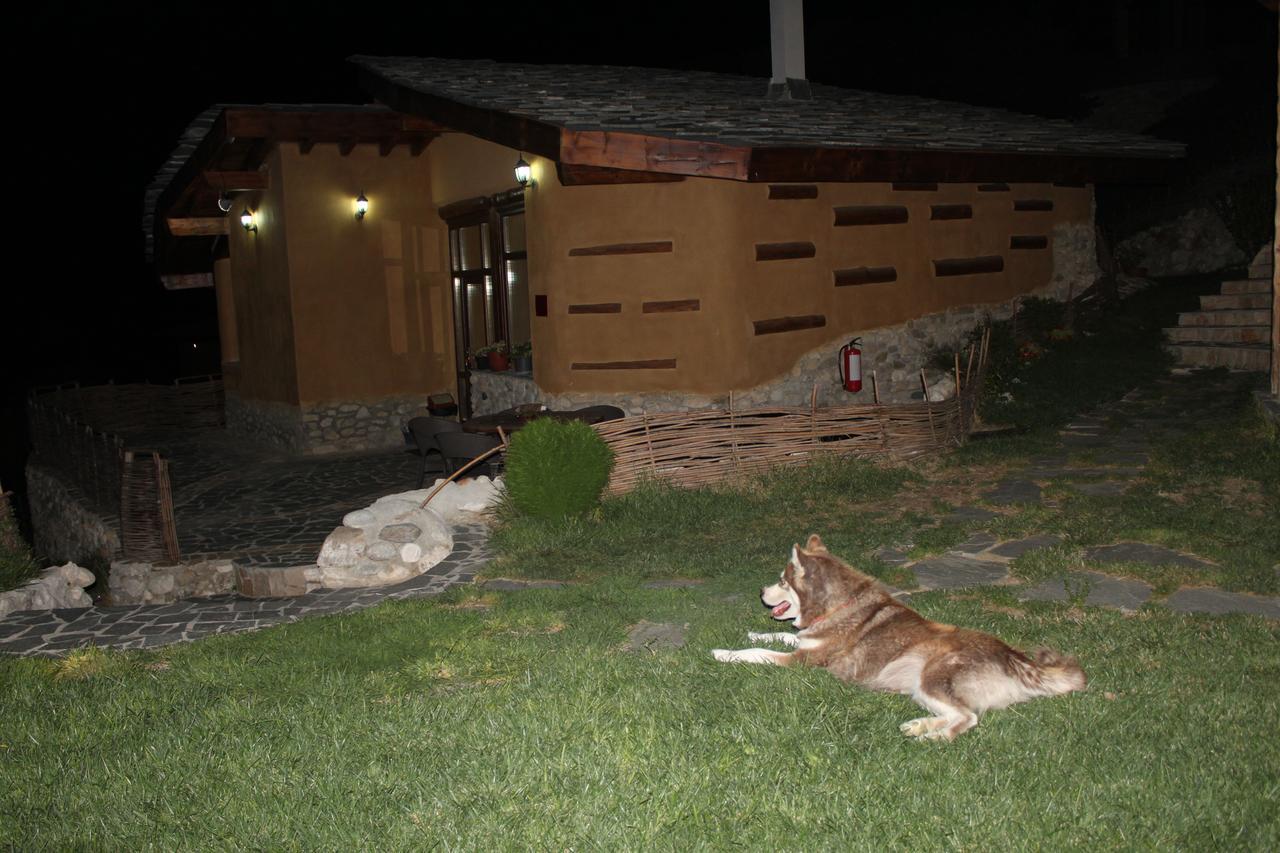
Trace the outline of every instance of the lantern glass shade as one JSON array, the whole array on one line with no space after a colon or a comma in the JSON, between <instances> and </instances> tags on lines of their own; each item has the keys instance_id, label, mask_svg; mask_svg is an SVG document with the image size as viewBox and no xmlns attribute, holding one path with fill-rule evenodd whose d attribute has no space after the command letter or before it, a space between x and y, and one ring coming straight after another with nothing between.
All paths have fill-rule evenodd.
<instances>
[{"instance_id":1,"label":"lantern glass shade","mask_svg":"<svg viewBox=\"0 0 1280 853\"><path fill-rule=\"evenodd\" d=\"M532 175L532 170L530 164L524 160L521 156L514 168L515 178L518 183L522 186L526 186L530 183Z\"/></svg>"},{"instance_id":2,"label":"lantern glass shade","mask_svg":"<svg viewBox=\"0 0 1280 853\"><path fill-rule=\"evenodd\" d=\"M355 200L355 215L357 219L362 219L368 211L369 207L369 202L362 191Z\"/></svg>"},{"instance_id":3,"label":"lantern glass shade","mask_svg":"<svg viewBox=\"0 0 1280 853\"><path fill-rule=\"evenodd\" d=\"M246 231L257 231L254 214L245 208L240 217L241 224Z\"/></svg>"}]
</instances>

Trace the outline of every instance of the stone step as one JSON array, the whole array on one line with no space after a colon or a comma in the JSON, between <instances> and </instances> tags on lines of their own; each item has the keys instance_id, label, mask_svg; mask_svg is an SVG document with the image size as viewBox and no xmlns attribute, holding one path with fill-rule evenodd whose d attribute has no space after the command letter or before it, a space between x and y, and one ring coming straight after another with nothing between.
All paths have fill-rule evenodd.
<instances>
[{"instance_id":1,"label":"stone step","mask_svg":"<svg viewBox=\"0 0 1280 853\"><path fill-rule=\"evenodd\" d=\"M1167 344L1166 349L1175 355L1181 365L1209 367L1224 367L1237 370L1260 371L1268 371L1270 364L1270 346L1237 346L1206 344Z\"/></svg>"},{"instance_id":2,"label":"stone step","mask_svg":"<svg viewBox=\"0 0 1280 853\"><path fill-rule=\"evenodd\" d=\"M1265 325L1239 326L1194 326L1190 325L1164 329L1166 338L1172 343L1187 343L1204 342L1209 343L1266 344L1270 337L1270 327Z\"/></svg>"},{"instance_id":3,"label":"stone step","mask_svg":"<svg viewBox=\"0 0 1280 853\"><path fill-rule=\"evenodd\" d=\"M1220 292L1224 295L1272 293L1272 280L1269 276L1263 277L1226 281L1222 283Z\"/></svg>"},{"instance_id":4,"label":"stone step","mask_svg":"<svg viewBox=\"0 0 1280 853\"><path fill-rule=\"evenodd\" d=\"M1199 298L1201 310L1208 311L1269 308L1271 304L1271 294L1251 294L1203 295Z\"/></svg>"},{"instance_id":5,"label":"stone step","mask_svg":"<svg viewBox=\"0 0 1280 853\"><path fill-rule=\"evenodd\" d=\"M1178 326L1233 326L1270 325L1270 309L1247 309L1245 310L1218 310L1180 313Z\"/></svg>"}]
</instances>

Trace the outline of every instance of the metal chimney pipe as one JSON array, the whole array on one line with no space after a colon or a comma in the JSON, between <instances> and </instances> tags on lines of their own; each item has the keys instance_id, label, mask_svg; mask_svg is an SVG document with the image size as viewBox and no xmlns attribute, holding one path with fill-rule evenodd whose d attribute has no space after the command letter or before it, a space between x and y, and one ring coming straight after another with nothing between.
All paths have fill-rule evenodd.
<instances>
[{"instance_id":1,"label":"metal chimney pipe","mask_svg":"<svg viewBox=\"0 0 1280 853\"><path fill-rule=\"evenodd\" d=\"M803 10L803 0L770 0L772 75L767 94L768 98L806 100L811 99L810 87L805 75Z\"/></svg>"}]
</instances>

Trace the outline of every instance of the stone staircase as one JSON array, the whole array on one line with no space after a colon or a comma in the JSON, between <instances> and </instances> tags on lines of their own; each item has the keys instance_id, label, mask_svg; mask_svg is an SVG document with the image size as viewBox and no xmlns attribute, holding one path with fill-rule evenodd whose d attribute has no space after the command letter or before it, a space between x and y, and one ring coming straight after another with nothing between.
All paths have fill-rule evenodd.
<instances>
[{"instance_id":1,"label":"stone staircase","mask_svg":"<svg viewBox=\"0 0 1280 853\"><path fill-rule=\"evenodd\" d=\"M1222 282L1219 294L1200 296L1200 311L1180 313L1178 326L1164 329L1168 348L1182 365L1211 367L1218 366L1232 369L1267 372L1270 366L1270 351L1273 261L1272 247L1268 244L1260 250L1249 267L1248 278Z\"/></svg>"}]
</instances>

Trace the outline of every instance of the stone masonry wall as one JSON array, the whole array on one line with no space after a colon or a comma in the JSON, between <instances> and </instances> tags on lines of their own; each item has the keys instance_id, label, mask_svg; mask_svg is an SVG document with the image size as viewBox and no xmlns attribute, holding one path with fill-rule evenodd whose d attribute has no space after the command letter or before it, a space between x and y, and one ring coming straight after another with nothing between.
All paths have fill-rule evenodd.
<instances>
[{"instance_id":1,"label":"stone masonry wall","mask_svg":"<svg viewBox=\"0 0 1280 853\"><path fill-rule=\"evenodd\" d=\"M425 408L426 394L396 397L373 401L338 401L297 407L282 403L246 400L227 394L227 428L230 432L290 453L319 454L391 449L403 445L401 425L413 416L428 414Z\"/></svg>"},{"instance_id":2,"label":"stone masonry wall","mask_svg":"<svg viewBox=\"0 0 1280 853\"><path fill-rule=\"evenodd\" d=\"M33 463L28 463L25 471L33 529L34 549L41 557L53 561L72 561L83 565L99 561L107 563L122 552L116 517L102 517L89 510L79 494L50 471Z\"/></svg>"},{"instance_id":3,"label":"stone masonry wall","mask_svg":"<svg viewBox=\"0 0 1280 853\"><path fill-rule=\"evenodd\" d=\"M112 563L109 575L109 593L111 605L150 604L169 603L183 599L205 597L232 592L235 588L235 573L231 559L199 561L190 563L151 563L136 561L119 561Z\"/></svg>"},{"instance_id":4,"label":"stone masonry wall","mask_svg":"<svg viewBox=\"0 0 1280 853\"><path fill-rule=\"evenodd\" d=\"M997 321L1012 316L1021 298L1004 303L962 306L917 318L895 326L849 332L846 338L809 351L784 376L750 389L734 390L733 407L750 408L774 405L807 406L816 385L818 406L873 403L871 373L875 371L882 402L903 402L923 397L919 372L926 365L931 349L961 347L968 333L988 316ZM478 415L493 413L522 403L541 402L553 409L565 410L600 404L615 405L632 415L647 412L689 411L728 406L729 393L716 397L678 392L619 394L588 392L547 394L527 375L508 372L473 371L472 376L472 411ZM1092 286L1098 275L1092 222L1059 225L1052 232L1054 273L1049 283L1031 295L1061 300ZM853 337L861 337L863 390L855 395L844 391L839 381L836 357L842 345ZM930 385L943 378L942 371L926 370Z\"/></svg>"}]
</instances>

